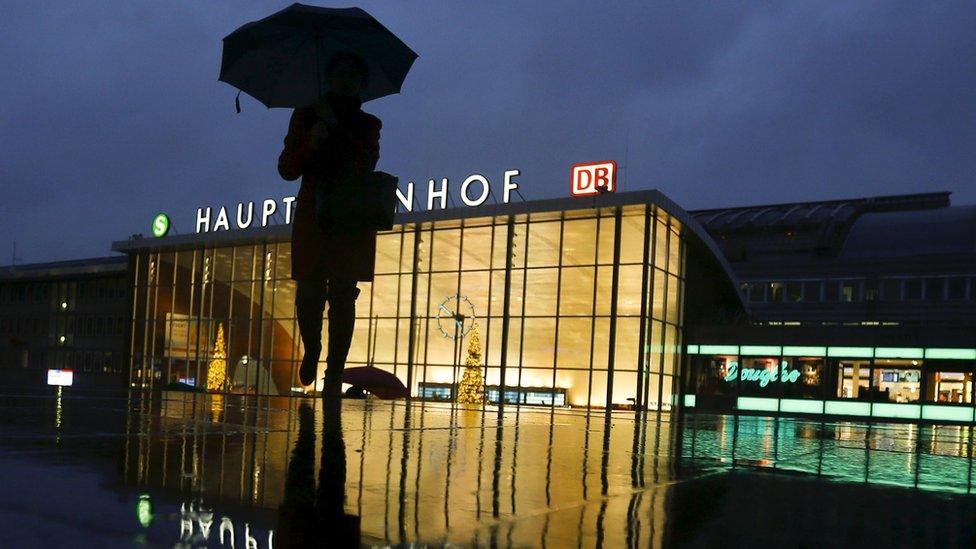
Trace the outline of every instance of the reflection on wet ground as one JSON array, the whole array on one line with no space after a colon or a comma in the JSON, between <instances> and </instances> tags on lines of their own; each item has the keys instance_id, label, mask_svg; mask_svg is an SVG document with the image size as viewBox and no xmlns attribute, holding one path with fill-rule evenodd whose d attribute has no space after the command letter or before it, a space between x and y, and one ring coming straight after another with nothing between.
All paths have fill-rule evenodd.
<instances>
[{"instance_id":1,"label":"reflection on wet ground","mask_svg":"<svg viewBox=\"0 0 976 549\"><path fill-rule=\"evenodd\" d=\"M0 394L0 546L155 546L266 547L424 544L469 546L614 547L851 543L866 539L966 545L975 541L970 524L976 505L970 495L972 429L811 423L782 419L687 416L677 430L665 415L636 419L634 413L585 413L544 409L468 410L443 404L345 400L340 410L326 408L319 399L223 397L189 394L98 396Z\"/></svg>"}]
</instances>

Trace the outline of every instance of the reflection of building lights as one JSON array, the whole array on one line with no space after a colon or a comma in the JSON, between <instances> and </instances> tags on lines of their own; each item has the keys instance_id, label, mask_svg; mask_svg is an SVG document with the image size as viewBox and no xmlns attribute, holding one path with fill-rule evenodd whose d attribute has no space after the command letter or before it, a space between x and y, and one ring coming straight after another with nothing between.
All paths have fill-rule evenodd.
<instances>
[{"instance_id":1,"label":"reflection of building lights","mask_svg":"<svg viewBox=\"0 0 976 549\"><path fill-rule=\"evenodd\" d=\"M148 528L151 524L154 518L153 507L149 494L140 494L136 507L136 513L138 521L143 528Z\"/></svg>"},{"instance_id":2,"label":"reflection of building lights","mask_svg":"<svg viewBox=\"0 0 976 549\"><path fill-rule=\"evenodd\" d=\"M57 388L56 399L56 404L55 427L60 429L62 422L62 386L59 385Z\"/></svg>"}]
</instances>

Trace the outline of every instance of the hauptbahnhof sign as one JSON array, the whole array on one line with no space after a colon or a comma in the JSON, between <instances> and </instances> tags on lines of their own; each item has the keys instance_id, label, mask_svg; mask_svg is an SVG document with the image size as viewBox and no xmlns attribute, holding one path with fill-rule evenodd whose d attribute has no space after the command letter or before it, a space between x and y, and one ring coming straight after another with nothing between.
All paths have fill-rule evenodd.
<instances>
[{"instance_id":1,"label":"hauptbahnhof sign","mask_svg":"<svg viewBox=\"0 0 976 549\"><path fill-rule=\"evenodd\" d=\"M290 225L294 211L295 196L287 196L279 201L271 198L262 200L257 211L254 201L237 203L236 209L223 206L198 208L196 214L195 233L204 233L230 230L232 224L240 230L256 226L266 227L273 217L281 211L284 216L284 223ZM476 207L485 203L491 195L491 185L487 176L479 173L474 173L465 178L460 186L459 194L461 202L467 207ZM427 185L426 211L447 208L450 186L449 178L444 177L439 180L429 179ZM515 178L521 174L519 169L511 169L503 171L502 180L502 202L506 204L510 202L514 191L518 190L519 185ZM400 211L414 211L415 203L415 183L411 180L406 186L406 191L398 188L396 192Z\"/></svg>"},{"instance_id":2,"label":"hauptbahnhof sign","mask_svg":"<svg viewBox=\"0 0 976 549\"><path fill-rule=\"evenodd\" d=\"M291 224L296 196L287 196L279 201L271 198L262 200L257 212L254 201L237 203L236 209L223 206L198 208L196 214L195 233L204 233L230 230L232 224L239 229L245 229L257 225L264 227L280 212L284 213L284 224ZM571 168L571 197L586 197L616 191L617 162L607 161L574 164ZM473 173L462 181L458 194L463 205L467 207L476 207L485 203L492 195L491 184L488 177L480 173ZM449 178L444 177L438 181L432 178L427 181L426 211L447 208L450 186ZM502 171L502 203L509 204L513 193L518 191L519 183L514 179L522 173L517 168ZM406 186L406 191L398 188L396 194L400 211L415 211L415 183L411 180Z\"/></svg>"}]
</instances>

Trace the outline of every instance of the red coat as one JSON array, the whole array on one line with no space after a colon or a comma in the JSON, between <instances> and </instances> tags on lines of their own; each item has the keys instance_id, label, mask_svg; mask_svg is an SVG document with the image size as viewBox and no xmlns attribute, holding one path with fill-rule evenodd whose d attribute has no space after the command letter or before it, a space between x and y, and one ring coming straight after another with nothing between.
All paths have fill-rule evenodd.
<instances>
[{"instance_id":1,"label":"red coat","mask_svg":"<svg viewBox=\"0 0 976 549\"><path fill-rule=\"evenodd\" d=\"M301 108L293 110L283 148L278 161L278 171L285 180L292 181L302 176L300 189L295 202L292 231L292 278L296 280L323 280L329 278L350 278L360 281L373 280L376 240L376 232L335 235L324 233L315 220L315 189L317 185L330 185L335 183L340 174L373 172L379 157L379 138L381 123L378 118L360 110L358 101L329 96L329 100L339 124L317 150L310 144L309 129L318 121L314 108Z\"/></svg>"}]
</instances>

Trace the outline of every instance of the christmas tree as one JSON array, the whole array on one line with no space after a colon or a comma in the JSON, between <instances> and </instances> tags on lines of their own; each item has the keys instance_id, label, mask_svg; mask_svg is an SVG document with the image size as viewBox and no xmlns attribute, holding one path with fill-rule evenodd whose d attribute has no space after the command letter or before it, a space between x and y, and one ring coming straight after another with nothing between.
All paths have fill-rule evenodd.
<instances>
[{"instance_id":1,"label":"christmas tree","mask_svg":"<svg viewBox=\"0 0 976 549\"><path fill-rule=\"evenodd\" d=\"M482 356L480 341L476 326L472 328L468 347L463 376L458 388L457 402L463 404L483 404L485 400L485 386L481 364Z\"/></svg>"},{"instance_id":2,"label":"christmas tree","mask_svg":"<svg viewBox=\"0 0 976 549\"><path fill-rule=\"evenodd\" d=\"M206 389L213 391L219 391L223 390L226 383L226 370L227 366L226 357L224 335L222 324L218 324L217 339L214 346L213 355L209 364Z\"/></svg>"}]
</instances>

